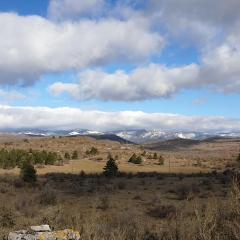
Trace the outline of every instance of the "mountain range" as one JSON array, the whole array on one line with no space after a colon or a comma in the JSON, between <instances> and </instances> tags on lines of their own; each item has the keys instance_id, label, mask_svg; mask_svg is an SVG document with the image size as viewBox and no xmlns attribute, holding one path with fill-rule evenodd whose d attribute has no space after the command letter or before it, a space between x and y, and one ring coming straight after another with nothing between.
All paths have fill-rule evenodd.
<instances>
[{"instance_id":1,"label":"mountain range","mask_svg":"<svg viewBox=\"0 0 240 240\"><path fill-rule=\"evenodd\" d=\"M22 135L36 136L40 137L53 136L67 136L71 137L76 136L89 136L93 137L97 139L110 140L117 141L123 143L138 143L136 144L149 143L163 141L174 139L185 139L198 140L202 140L214 137L240 137L240 132L220 132L216 133L202 132L178 131L171 131L151 130L139 129L127 130L109 131L103 132L84 129L62 130L51 130L31 129L27 129L15 130L13 129L9 130L10 129L2 131L2 133Z\"/></svg>"}]
</instances>

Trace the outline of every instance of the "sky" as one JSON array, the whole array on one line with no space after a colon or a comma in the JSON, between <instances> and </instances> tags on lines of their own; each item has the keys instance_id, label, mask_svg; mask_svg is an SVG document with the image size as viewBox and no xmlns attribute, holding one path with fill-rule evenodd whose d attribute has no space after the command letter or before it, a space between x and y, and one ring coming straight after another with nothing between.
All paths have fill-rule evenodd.
<instances>
[{"instance_id":1,"label":"sky","mask_svg":"<svg viewBox=\"0 0 240 240\"><path fill-rule=\"evenodd\" d=\"M148 0L9 0L0 2L0 131L11 128L70 129L86 129L106 131L125 129L150 129L188 131L240 131L240 111L238 111L240 100L240 0Z\"/></svg>"}]
</instances>

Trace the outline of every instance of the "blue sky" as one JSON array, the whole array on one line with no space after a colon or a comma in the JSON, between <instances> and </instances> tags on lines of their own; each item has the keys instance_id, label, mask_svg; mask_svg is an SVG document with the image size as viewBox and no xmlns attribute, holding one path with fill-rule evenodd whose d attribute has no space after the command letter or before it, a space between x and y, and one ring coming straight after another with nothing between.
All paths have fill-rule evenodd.
<instances>
[{"instance_id":1,"label":"blue sky","mask_svg":"<svg viewBox=\"0 0 240 240\"><path fill-rule=\"evenodd\" d=\"M47 16L47 11L49 3L49 1L47 0L28 0L24 1L20 0L11 0L7 1L1 1L1 11L4 12L16 12L20 14L21 15L36 15Z\"/></svg>"},{"instance_id":2,"label":"blue sky","mask_svg":"<svg viewBox=\"0 0 240 240\"><path fill-rule=\"evenodd\" d=\"M240 130L239 122L240 114L237 110L240 99L240 67L239 17L235 10L236 2L231 0L227 9L222 15L222 7L216 7L215 12L211 13L208 2L188 1L183 0L181 4L176 0L168 1L164 0L158 1L152 0L147 3L141 0L135 1L123 1L91 0L87 1L67 0L30 0L26 1L10 0L0 2L0 26L5 26L0 36L4 43L0 47L0 57L5 60L0 63L0 105L11 107L20 111L21 107L31 107L35 115L38 107L45 107L54 112L58 108L65 107L90 113L94 111L99 111L103 113L136 112L143 112L153 117L152 113L164 114L168 113L183 116L189 118L200 117L199 130L207 129L214 125L211 121L212 117L223 118L231 124L226 125L226 129ZM152 125L153 128L175 129L169 116L165 123ZM0 120L4 129L5 119L12 113L6 112ZM136 128L146 126L136 116ZM192 8L196 9L194 15L188 10ZM120 122L115 128L119 128L125 124ZM16 126L22 127L22 123L17 121ZM224 129L221 124L216 130ZM98 124L91 127L98 128Z\"/></svg>"}]
</instances>

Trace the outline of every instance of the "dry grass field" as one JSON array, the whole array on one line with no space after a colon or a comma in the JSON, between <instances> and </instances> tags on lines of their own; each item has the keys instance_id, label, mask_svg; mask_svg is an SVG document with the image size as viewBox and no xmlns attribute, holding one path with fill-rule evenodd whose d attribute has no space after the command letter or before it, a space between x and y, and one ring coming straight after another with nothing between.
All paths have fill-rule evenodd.
<instances>
[{"instance_id":1,"label":"dry grass field","mask_svg":"<svg viewBox=\"0 0 240 240\"><path fill-rule=\"evenodd\" d=\"M150 240L165 239L169 240L174 239L188 240L193 239L199 240L212 239L239 239L240 230L239 225L240 216L239 189L237 182L232 188L231 176L220 174L200 174L196 175L147 173L137 174L123 174L117 178L109 179L99 175L69 174L54 173L38 177L38 182L34 185L30 185L21 181L16 175L1 175L0 180L0 239L4 239L9 231L23 229L30 225L49 224L56 229L71 228L80 231L83 240L108 240L120 240L135 239Z\"/></svg>"},{"instance_id":2,"label":"dry grass field","mask_svg":"<svg viewBox=\"0 0 240 240\"><path fill-rule=\"evenodd\" d=\"M49 224L55 229L72 228L79 231L83 240L180 240L227 240L231 239L238 240L240 235L240 179L230 171L224 171L226 167L237 169L236 157L239 152L239 143L236 139L232 140L218 140L214 142L205 142L197 145L171 150L148 150L145 145L146 153L141 164L128 163L128 160L133 153L139 155L143 153L143 146L133 145L125 145L110 141L98 141L88 137L37 138L21 136L0 136L0 148L13 149L28 149L56 151L63 157L65 152L78 151L78 160L66 160L53 166L35 166L38 173L38 181L33 185L23 182L19 177L19 169L8 170L0 169L0 239L6 239L8 231L23 229L30 225ZM101 174L109 153L113 156L118 156L117 161L121 174L114 178L107 178ZM158 159L148 159L148 155L156 152L165 159L164 165L158 165ZM85 153L92 147L96 147L100 152L92 157Z\"/></svg>"},{"instance_id":3,"label":"dry grass field","mask_svg":"<svg viewBox=\"0 0 240 240\"><path fill-rule=\"evenodd\" d=\"M120 171L129 172L150 172L183 173L189 173L208 172L214 170L222 170L234 163L236 158L240 151L240 139L221 139L208 142L203 142L199 144L187 146L181 148L165 149L161 150L161 146L151 144L143 146L126 144L121 144L117 142L98 140L88 137L66 137L46 138L19 136L0 135L0 148L10 149L39 150L53 151L59 153L64 159L64 153L67 152L71 153L76 150L78 153L79 160L65 161L57 166L40 167L37 170L39 174L44 174L52 172L75 173L82 171L89 173L101 172L106 163L109 152L114 156L119 156L117 161ZM145 151L147 156L142 156L143 163L138 165L127 162L133 153L140 155ZM147 155L155 153L164 157L164 165L158 165L158 160L154 159L148 159ZM99 152L93 156L88 156L85 152L92 147L96 147ZM0 173L18 173L18 169L8 170L0 170ZM175 145L173 143L171 147Z\"/></svg>"}]
</instances>

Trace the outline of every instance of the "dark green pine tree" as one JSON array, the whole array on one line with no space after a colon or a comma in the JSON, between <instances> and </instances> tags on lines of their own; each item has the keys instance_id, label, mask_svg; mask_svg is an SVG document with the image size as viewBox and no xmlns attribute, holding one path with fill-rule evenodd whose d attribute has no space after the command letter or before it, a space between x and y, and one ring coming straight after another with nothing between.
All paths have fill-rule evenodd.
<instances>
[{"instance_id":1,"label":"dark green pine tree","mask_svg":"<svg viewBox=\"0 0 240 240\"><path fill-rule=\"evenodd\" d=\"M117 176L118 172L118 167L116 161L111 157L110 157L106 164L104 168L103 167L104 172L103 172L106 177L113 177Z\"/></svg>"},{"instance_id":2,"label":"dark green pine tree","mask_svg":"<svg viewBox=\"0 0 240 240\"><path fill-rule=\"evenodd\" d=\"M37 178L37 176L36 171L34 167L31 163L27 162L26 162L22 165L21 170L21 178L26 182L32 183L36 182Z\"/></svg>"}]
</instances>

